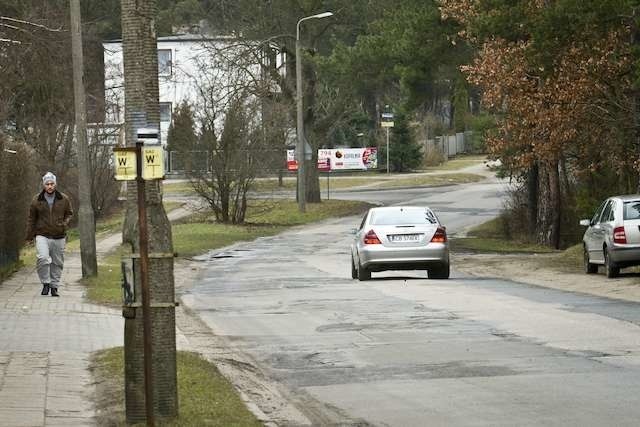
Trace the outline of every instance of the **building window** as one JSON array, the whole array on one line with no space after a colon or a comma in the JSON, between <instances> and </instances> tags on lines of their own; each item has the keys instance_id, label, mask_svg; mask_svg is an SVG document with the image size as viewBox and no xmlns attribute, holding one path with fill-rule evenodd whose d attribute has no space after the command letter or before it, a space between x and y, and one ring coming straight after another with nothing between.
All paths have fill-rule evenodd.
<instances>
[{"instance_id":1,"label":"building window","mask_svg":"<svg viewBox=\"0 0 640 427\"><path fill-rule=\"evenodd\" d=\"M159 104L160 112L160 121L163 122L171 122L172 112L172 103L168 102L162 102Z\"/></svg>"},{"instance_id":2,"label":"building window","mask_svg":"<svg viewBox=\"0 0 640 427\"><path fill-rule=\"evenodd\" d=\"M172 76L172 53L171 49L158 49L158 76Z\"/></svg>"}]
</instances>

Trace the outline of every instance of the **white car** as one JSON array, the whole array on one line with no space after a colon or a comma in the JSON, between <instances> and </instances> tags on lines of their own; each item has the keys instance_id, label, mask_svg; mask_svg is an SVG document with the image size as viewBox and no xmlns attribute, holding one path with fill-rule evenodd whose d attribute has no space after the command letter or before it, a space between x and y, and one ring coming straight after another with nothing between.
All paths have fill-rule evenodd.
<instances>
[{"instance_id":1,"label":"white car","mask_svg":"<svg viewBox=\"0 0 640 427\"><path fill-rule=\"evenodd\" d=\"M448 279L450 274L449 247L446 230L432 210L427 207L412 206L372 207L365 215L355 235L351 248L351 262L352 278L363 281L371 279L371 273L389 270L428 270L428 278L441 279Z\"/></svg>"},{"instance_id":2,"label":"white car","mask_svg":"<svg viewBox=\"0 0 640 427\"><path fill-rule=\"evenodd\" d=\"M582 219L579 224L588 227L583 237L584 257L584 265L585 273L590 274L597 273L599 265L603 265L607 277L612 278L618 276L621 268L640 264L640 195L625 195L611 197L605 200L596 211L592 219Z\"/></svg>"}]
</instances>

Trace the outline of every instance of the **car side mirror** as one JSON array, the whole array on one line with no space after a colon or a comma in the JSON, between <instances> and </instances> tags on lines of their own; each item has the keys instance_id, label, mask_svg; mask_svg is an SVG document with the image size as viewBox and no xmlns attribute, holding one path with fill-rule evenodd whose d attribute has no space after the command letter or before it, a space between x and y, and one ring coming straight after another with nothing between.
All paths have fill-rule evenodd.
<instances>
[{"instance_id":1,"label":"car side mirror","mask_svg":"<svg viewBox=\"0 0 640 427\"><path fill-rule=\"evenodd\" d=\"M583 219L578 223L582 226L587 226L587 227L591 225L591 221L588 219Z\"/></svg>"},{"instance_id":2,"label":"car side mirror","mask_svg":"<svg viewBox=\"0 0 640 427\"><path fill-rule=\"evenodd\" d=\"M356 228L352 228L350 232L352 235L356 235L358 233L358 229Z\"/></svg>"}]
</instances>

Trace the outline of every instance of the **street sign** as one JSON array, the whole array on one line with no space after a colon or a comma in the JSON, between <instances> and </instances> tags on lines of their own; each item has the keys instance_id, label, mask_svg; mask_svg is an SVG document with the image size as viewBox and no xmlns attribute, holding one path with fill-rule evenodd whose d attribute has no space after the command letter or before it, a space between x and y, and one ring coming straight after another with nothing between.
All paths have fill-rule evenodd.
<instances>
[{"instance_id":1,"label":"street sign","mask_svg":"<svg viewBox=\"0 0 640 427\"><path fill-rule=\"evenodd\" d=\"M121 181L131 181L136 179L136 156L135 149L119 148L113 148L115 164L115 179Z\"/></svg>"},{"instance_id":2,"label":"street sign","mask_svg":"<svg viewBox=\"0 0 640 427\"><path fill-rule=\"evenodd\" d=\"M390 112L382 112L381 115L381 121L380 123L381 127L385 128L394 127L394 113Z\"/></svg>"},{"instance_id":3,"label":"street sign","mask_svg":"<svg viewBox=\"0 0 640 427\"><path fill-rule=\"evenodd\" d=\"M142 176L144 180L163 179L164 175L163 148L159 146L151 147L144 146L142 149L142 165L143 167Z\"/></svg>"},{"instance_id":4,"label":"street sign","mask_svg":"<svg viewBox=\"0 0 640 427\"><path fill-rule=\"evenodd\" d=\"M136 136L138 141L142 142L146 145L155 144L160 144L159 133L158 129L154 128L137 128L136 131Z\"/></svg>"},{"instance_id":5,"label":"street sign","mask_svg":"<svg viewBox=\"0 0 640 427\"><path fill-rule=\"evenodd\" d=\"M147 147L145 146L141 148L142 164L142 178L145 180L164 179L163 147L159 146L153 146ZM121 181L132 181L136 179L136 148L130 147L124 148L114 148L115 172L115 179Z\"/></svg>"}]
</instances>

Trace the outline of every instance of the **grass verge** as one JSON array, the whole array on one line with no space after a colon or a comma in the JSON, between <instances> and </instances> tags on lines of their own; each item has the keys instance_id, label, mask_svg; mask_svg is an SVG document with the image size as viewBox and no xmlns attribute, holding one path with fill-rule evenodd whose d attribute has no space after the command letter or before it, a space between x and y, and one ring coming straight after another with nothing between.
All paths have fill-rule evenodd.
<instances>
[{"instance_id":1,"label":"grass verge","mask_svg":"<svg viewBox=\"0 0 640 427\"><path fill-rule=\"evenodd\" d=\"M483 163L487 159L486 155L460 155L455 158L447 161L440 165L426 168L427 171L442 171L457 170L472 166Z\"/></svg>"},{"instance_id":2,"label":"grass verge","mask_svg":"<svg viewBox=\"0 0 640 427\"><path fill-rule=\"evenodd\" d=\"M262 425L246 407L231 385L219 372L215 366L194 353L180 351L177 355L179 418L172 420L157 420L157 426L258 426ZM124 354L122 346L94 353L91 362L91 368L95 378L99 379L97 383L97 407L99 414L98 425L126 426L124 395Z\"/></svg>"},{"instance_id":3,"label":"grass verge","mask_svg":"<svg viewBox=\"0 0 640 427\"><path fill-rule=\"evenodd\" d=\"M514 261L518 263L519 268L529 268L543 270L551 270L560 273L580 274L583 270L583 250L581 242L564 250L555 250L545 246L504 239L504 226L502 217L498 217L476 227L469 232L467 238L453 238L450 242L451 252L458 253L497 254L488 258L482 258L483 266L492 265L498 266Z\"/></svg>"},{"instance_id":4,"label":"grass verge","mask_svg":"<svg viewBox=\"0 0 640 427\"><path fill-rule=\"evenodd\" d=\"M547 266L566 272L577 273L583 271L583 246L581 242L564 250L556 253L553 256L548 258Z\"/></svg>"},{"instance_id":5,"label":"grass verge","mask_svg":"<svg viewBox=\"0 0 640 427\"><path fill-rule=\"evenodd\" d=\"M96 228L95 232L96 240L108 235L121 232L124 219L124 212L125 208L123 207L107 217L96 222ZM66 248L69 250L80 250L79 229L76 227L68 231ZM182 203L174 202L162 202L167 213L182 206Z\"/></svg>"},{"instance_id":6,"label":"grass verge","mask_svg":"<svg viewBox=\"0 0 640 427\"><path fill-rule=\"evenodd\" d=\"M534 244L527 242L506 239L504 230L505 228L503 217L497 217L478 226L469 231L467 235L469 237L451 239L450 244L451 250L455 252L466 252L464 251L479 252L512 253L557 253L558 251L542 245Z\"/></svg>"},{"instance_id":7,"label":"grass verge","mask_svg":"<svg viewBox=\"0 0 640 427\"><path fill-rule=\"evenodd\" d=\"M406 178L399 178L385 181L376 187L381 188L405 187L428 186L440 186L457 184L478 182L487 178L481 175L465 173L453 173L449 174L429 175L418 175Z\"/></svg>"},{"instance_id":8,"label":"grass verge","mask_svg":"<svg viewBox=\"0 0 640 427\"><path fill-rule=\"evenodd\" d=\"M122 306L122 286L121 261L124 248L118 248L117 250L110 253L99 261L98 266L98 275L96 276L82 279L82 283L84 283L87 289L86 296L90 302L117 307Z\"/></svg>"}]
</instances>

